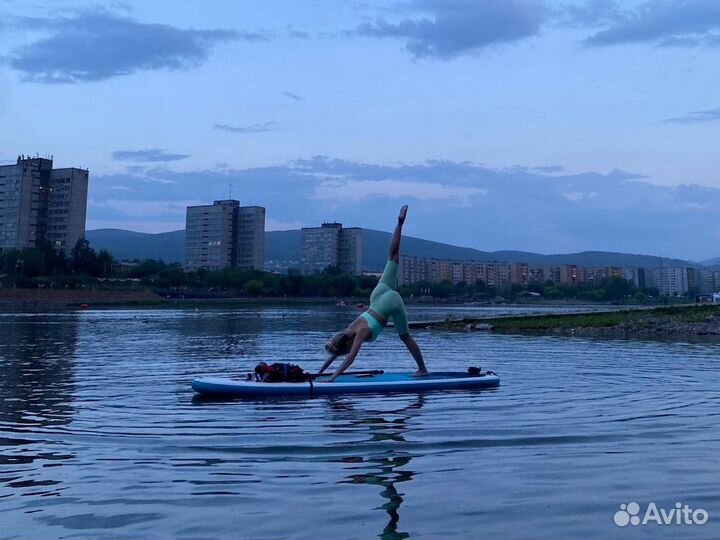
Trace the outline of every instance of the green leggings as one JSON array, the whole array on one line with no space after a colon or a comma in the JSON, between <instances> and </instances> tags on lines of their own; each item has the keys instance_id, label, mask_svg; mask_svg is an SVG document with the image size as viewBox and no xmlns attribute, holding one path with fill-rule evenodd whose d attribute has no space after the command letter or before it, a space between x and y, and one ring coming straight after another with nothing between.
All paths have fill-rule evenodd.
<instances>
[{"instance_id":1,"label":"green leggings","mask_svg":"<svg viewBox=\"0 0 720 540\"><path fill-rule=\"evenodd\" d=\"M404 336L409 335L409 331L406 312L403 301L399 293L394 290L397 281L398 263L390 260L388 260L381 277L370 298L370 308L386 320L392 319L399 336ZM371 322L378 322L368 313L366 318L373 335L370 341L374 341L382 330L381 324L371 324Z\"/></svg>"}]
</instances>

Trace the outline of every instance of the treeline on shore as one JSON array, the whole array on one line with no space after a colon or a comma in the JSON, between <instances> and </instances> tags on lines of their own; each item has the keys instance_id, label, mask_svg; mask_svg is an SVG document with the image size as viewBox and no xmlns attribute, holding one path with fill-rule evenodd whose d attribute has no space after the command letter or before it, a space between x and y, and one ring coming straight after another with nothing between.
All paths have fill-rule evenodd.
<instances>
[{"instance_id":1,"label":"treeline on shore","mask_svg":"<svg viewBox=\"0 0 720 540\"><path fill-rule=\"evenodd\" d=\"M160 260L145 260L121 269L115 268L112 254L105 250L96 252L86 240L80 240L67 256L54 250L50 244L38 249L9 250L0 254L0 277L2 285L24 288L112 288L116 289L144 287L167 294L190 294L212 296L220 293L256 297L266 296L283 297L349 297L368 298L378 279L374 276L352 276L344 274L336 267L329 267L319 274L307 276L294 269L285 274L231 268L185 272L180 264L167 264ZM641 303L666 301L655 288L639 289L630 282L618 277L611 277L597 284L582 283L559 285L550 282L529 284L525 287L517 285L501 288L491 287L482 281L454 284L448 281L438 283L422 282L401 286L398 291L404 298L418 298L429 297L441 299L455 298L478 302L515 301L521 298L568 299L602 302L628 302ZM691 291L687 294L692 297L697 291Z\"/></svg>"},{"instance_id":2,"label":"treeline on shore","mask_svg":"<svg viewBox=\"0 0 720 540\"><path fill-rule=\"evenodd\" d=\"M80 239L68 255L54 249L50 242L46 242L40 248L12 249L0 252L0 273L3 283L22 288L36 288L43 285L55 285L59 287L70 287L94 281L99 278L112 276L113 259L112 254L105 250L97 252L92 248L87 240Z\"/></svg>"}]
</instances>

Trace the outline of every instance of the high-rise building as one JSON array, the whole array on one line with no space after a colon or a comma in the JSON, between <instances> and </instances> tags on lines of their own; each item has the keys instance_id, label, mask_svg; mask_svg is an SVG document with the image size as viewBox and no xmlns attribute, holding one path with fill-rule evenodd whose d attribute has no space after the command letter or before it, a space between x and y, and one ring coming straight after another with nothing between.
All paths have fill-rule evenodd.
<instances>
[{"instance_id":1,"label":"high-rise building","mask_svg":"<svg viewBox=\"0 0 720 540\"><path fill-rule=\"evenodd\" d=\"M528 283L544 283L548 279L545 275L545 271L543 267L539 267L529 266L528 269Z\"/></svg>"},{"instance_id":2,"label":"high-rise building","mask_svg":"<svg viewBox=\"0 0 720 540\"><path fill-rule=\"evenodd\" d=\"M338 266L342 272L353 275L362 275L362 228L343 228L341 223L331 222L323 223L321 227L302 228L301 234L302 238L302 251L301 272L307 275L320 272L329 266Z\"/></svg>"},{"instance_id":3,"label":"high-rise building","mask_svg":"<svg viewBox=\"0 0 720 540\"><path fill-rule=\"evenodd\" d=\"M336 266L338 262L339 234L342 227L341 223L325 223L320 227L302 228L301 232L302 244L302 252L301 269L302 273L307 275L321 272L329 266Z\"/></svg>"},{"instance_id":4,"label":"high-rise building","mask_svg":"<svg viewBox=\"0 0 720 540\"><path fill-rule=\"evenodd\" d=\"M687 272L686 268L672 268L663 267L654 269L653 274L653 285L658 288L661 294L672 296L683 295L687 293L688 289Z\"/></svg>"},{"instance_id":5,"label":"high-rise building","mask_svg":"<svg viewBox=\"0 0 720 540\"><path fill-rule=\"evenodd\" d=\"M529 269L528 264L524 263L511 263L511 283L519 285L523 287L527 285L529 281Z\"/></svg>"},{"instance_id":6,"label":"high-rise building","mask_svg":"<svg viewBox=\"0 0 720 540\"><path fill-rule=\"evenodd\" d=\"M464 276L464 266L462 262L451 262L451 282L454 284L458 284L465 281Z\"/></svg>"},{"instance_id":7,"label":"high-rise building","mask_svg":"<svg viewBox=\"0 0 720 540\"><path fill-rule=\"evenodd\" d=\"M559 280L560 284L574 284L578 282L578 269L576 265L562 264L559 268Z\"/></svg>"},{"instance_id":8,"label":"high-rise building","mask_svg":"<svg viewBox=\"0 0 720 540\"><path fill-rule=\"evenodd\" d=\"M193 271L203 268L214 270L230 267L262 270L264 259L264 235L265 209L257 206L241 207L238 200L218 200L211 205L191 206L186 209L185 271Z\"/></svg>"},{"instance_id":9,"label":"high-rise building","mask_svg":"<svg viewBox=\"0 0 720 540\"><path fill-rule=\"evenodd\" d=\"M624 280L631 282L636 288L644 289L646 285L646 281L645 279L646 273L644 268L634 267L622 267L622 276Z\"/></svg>"},{"instance_id":10,"label":"high-rise building","mask_svg":"<svg viewBox=\"0 0 720 540\"><path fill-rule=\"evenodd\" d=\"M692 289L699 290L702 288L703 282L700 270L696 268L692 267L686 267L686 278L688 290Z\"/></svg>"},{"instance_id":11,"label":"high-rise building","mask_svg":"<svg viewBox=\"0 0 720 540\"><path fill-rule=\"evenodd\" d=\"M720 270L709 270L704 273L703 279L704 285L704 289L709 292L720 292Z\"/></svg>"},{"instance_id":12,"label":"high-rise building","mask_svg":"<svg viewBox=\"0 0 720 540\"><path fill-rule=\"evenodd\" d=\"M75 168L52 169L50 184L50 193L48 199L48 220L46 236L55 248L65 251L71 251L78 241L84 237L86 222L87 198L89 174L87 170Z\"/></svg>"},{"instance_id":13,"label":"high-rise building","mask_svg":"<svg viewBox=\"0 0 720 540\"><path fill-rule=\"evenodd\" d=\"M528 266L524 263L515 264L496 262L466 261L458 261L405 256L401 256L399 267L399 281L401 285L410 284L424 281L433 282L449 281L453 284L463 283L474 285L480 281L489 286L496 287L506 287L514 283L527 283L528 275Z\"/></svg>"},{"instance_id":14,"label":"high-rise building","mask_svg":"<svg viewBox=\"0 0 720 540\"><path fill-rule=\"evenodd\" d=\"M428 271L430 260L425 258L410 256L401 256L400 258L398 272L398 280L400 285L429 281Z\"/></svg>"},{"instance_id":15,"label":"high-rise building","mask_svg":"<svg viewBox=\"0 0 720 540\"><path fill-rule=\"evenodd\" d=\"M598 286L605 280L614 277L625 278L622 267L612 267L592 267L582 268L578 275L580 281Z\"/></svg>"},{"instance_id":16,"label":"high-rise building","mask_svg":"<svg viewBox=\"0 0 720 540\"><path fill-rule=\"evenodd\" d=\"M445 260L439 260L431 259L429 267L429 277L431 282L437 282L450 281L452 277L452 262Z\"/></svg>"},{"instance_id":17,"label":"high-rise building","mask_svg":"<svg viewBox=\"0 0 720 540\"><path fill-rule=\"evenodd\" d=\"M351 275L362 275L362 228L352 227L354 228L344 228L340 229L338 249L338 265L343 273Z\"/></svg>"},{"instance_id":18,"label":"high-rise building","mask_svg":"<svg viewBox=\"0 0 720 540\"><path fill-rule=\"evenodd\" d=\"M264 266L265 252L265 208L257 206L238 207L237 253L237 268L262 270Z\"/></svg>"},{"instance_id":19,"label":"high-rise building","mask_svg":"<svg viewBox=\"0 0 720 540\"><path fill-rule=\"evenodd\" d=\"M39 157L34 158L19 156L15 165L0 166L0 250L31 248L39 247L45 242L50 242L55 249L66 253L70 252L79 239L84 238L87 206L87 195L89 175L87 170L76 168L53 169L53 160Z\"/></svg>"}]
</instances>

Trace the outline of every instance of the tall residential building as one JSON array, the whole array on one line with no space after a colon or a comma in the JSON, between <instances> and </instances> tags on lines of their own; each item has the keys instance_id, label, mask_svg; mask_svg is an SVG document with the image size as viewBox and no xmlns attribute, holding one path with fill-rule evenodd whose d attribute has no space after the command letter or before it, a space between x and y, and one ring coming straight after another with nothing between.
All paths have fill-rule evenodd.
<instances>
[{"instance_id":1,"label":"tall residential building","mask_svg":"<svg viewBox=\"0 0 720 540\"><path fill-rule=\"evenodd\" d=\"M342 272L351 275L362 275L362 229L357 227L343 228L340 230L338 250L338 264Z\"/></svg>"},{"instance_id":2,"label":"tall residential building","mask_svg":"<svg viewBox=\"0 0 720 540\"><path fill-rule=\"evenodd\" d=\"M660 293L671 296L687 294L688 288L687 272L686 268L671 268L664 267L654 269L652 284L659 289Z\"/></svg>"},{"instance_id":3,"label":"tall residential building","mask_svg":"<svg viewBox=\"0 0 720 540\"><path fill-rule=\"evenodd\" d=\"M704 273L704 289L709 292L720 292L720 270L709 270Z\"/></svg>"},{"instance_id":4,"label":"tall residential building","mask_svg":"<svg viewBox=\"0 0 720 540\"><path fill-rule=\"evenodd\" d=\"M451 262L451 282L454 284L458 284L465 281L464 268L462 262Z\"/></svg>"},{"instance_id":5,"label":"tall residential building","mask_svg":"<svg viewBox=\"0 0 720 540\"><path fill-rule=\"evenodd\" d=\"M686 278L688 289L694 289L698 290L702 288L703 283L701 273L699 269L691 267L686 267Z\"/></svg>"},{"instance_id":6,"label":"tall residential building","mask_svg":"<svg viewBox=\"0 0 720 540\"><path fill-rule=\"evenodd\" d=\"M545 273L543 267L528 267L528 283L544 283L546 280Z\"/></svg>"},{"instance_id":7,"label":"tall residential building","mask_svg":"<svg viewBox=\"0 0 720 540\"><path fill-rule=\"evenodd\" d=\"M445 260L439 260L431 259L429 267L429 277L431 282L436 282L451 281L452 275L452 262Z\"/></svg>"},{"instance_id":8,"label":"tall residential building","mask_svg":"<svg viewBox=\"0 0 720 540\"><path fill-rule=\"evenodd\" d=\"M191 206L186 209L185 271L193 271L203 268L214 270L230 267L262 270L264 261L264 235L265 209L261 207L241 207L238 200L218 200L211 205Z\"/></svg>"},{"instance_id":9,"label":"tall residential building","mask_svg":"<svg viewBox=\"0 0 720 540\"><path fill-rule=\"evenodd\" d=\"M570 264L540 267L530 266L526 263L515 263L443 260L408 256L400 256L399 279L401 285L425 281L430 282L448 281L454 284L462 282L474 284L479 280L491 287L504 288L514 285L526 286L532 283L543 283L549 281L556 285L570 285L582 282L598 285L605 279L611 277L619 277L629 280L638 287L644 288L646 284L646 272L644 268L605 267L585 268ZM705 286L710 288L716 284L715 276L703 273ZM697 284L701 284L700 275L696 273ZM686 282L691 283L691 278L687 278ZM688 269L687 276L692 275Z\"/></svg>"},{"instance_id":10,"label":"tall residential building","mask_svg":"<svg viewBox=\"0 0 720 540\"><path fill-rule=\"evenodd\" d=\"M434 282L448 281L454 284L462 283L474 284L478 281L482 281L489 286L506 287L513 283L526 283L528 278L528 269L527 264L521 263L515 264L495 262L457 261L400 256L399 279L401 285L415 283L423 281Z\"/></svg>"},{"instance_id":11,"label":"tall residential building","mask_svg":"<svg viewBox=\"0 0 720 540\"><path fill-rule=\"evenodd\" d=\"M560 284L574 284L578 282L578 269L576 265L562 264L559 268L559 280Z\"/></svg>"},{"instance_id":12,"label":"tall residential building","mask_svg":"<svg viewBox=\"0 0 720 540\"><path fill-rule=\"evenodd\" d=\"M87 170L76 168L53 169L52 159L19 156L15 165L0 166L0 250L31 248L39 247L43 242L50 242L55 249L68 253L80 239L84 238L87 206L87 195L89 175Z\"/></svg>"},{"instance_id":13,"label":"tall residential building","mask_svg":"<svg viewBox=\"0 0 720 540\"><path fill-rule=\"evenodd\" d=\"M524 263L511 263L511 283L519 285L523 287L527 286L529 279L529 269L528 264Z\"/></svg>"},{"instance_id":14,"label":"tall residential building","mask_svg":"<svg viewBox=\"0 0 720 540\"><path fill-rule=\"evenodd\" d=\"M642 289L646 288L646 281L645 277L646 273L644 268L630 267L622 267L622 278L630 282L636 287Z\"/></svg>"},{"instance_id":15,"label":"tall residential building","mask_svg":"<svg viewBox=\"0 0 720 540\"><path fill-rule=\"evenodd\" d=\"M599 285L606 279L614 277L624 278L623 268L619 267L590 267L588 268L583 268L581 274L582 278L580 281L596 285Z\"/></svg>"},{"instance_id":16,"label":"tall residential building","mask_svg":"<svg viewBox=\"0 0 720 540\"><path fill-rule=\"evenodd\" d=\"M302 228L301 232L302 246L302 252L301 269L302 273L307 275L321 272L329 266L336 266L338 263L338 254L340 231L343 226L339 223L325 223L320 227Z\"/></svg>"},{"instance_id":17,"label":"tall residential building","mask_svg":"<svg viewBox=\"0 0 720 540\"><path fill-rule=\"evenodd\" d=\"M265 250L265 208L257 206L238 207L237 253L237 267L242 268L262 270L264 268Z\"/></svg>"},{"instance_id":18,"label":"tall residential building","mask_svg":"<svg viewBox=\"0 0 720 540\"><path fill-rule=\"evenodd\" d=\"M332 222L330 223L323 223L321 227L302 228L301 234L302 238L302 251L301 272L307 275L321 272L329 266L338 266L342 272L353 275L362 275L362 228L343 228L341 223Z\"/></svg>"},{"instance_id":19,"label":"tall residential building","mask_svg":"<svg viewBox=\"0 0 720 540\"><path fill-rule=\"evenodd\" d=\"M400 285L429 281L429 259L411 256L401 256L400 258L398 272L398 280Z\"/></svg>"}]
</instances>

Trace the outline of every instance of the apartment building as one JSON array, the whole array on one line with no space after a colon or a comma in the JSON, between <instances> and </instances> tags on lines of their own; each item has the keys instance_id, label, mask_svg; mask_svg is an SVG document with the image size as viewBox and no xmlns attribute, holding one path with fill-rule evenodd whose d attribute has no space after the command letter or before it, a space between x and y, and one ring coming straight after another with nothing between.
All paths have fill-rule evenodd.
<instances>
[{"instance_id":1,"label":"apartment building","mask_svg":"<svg viewBox=\"0 0 720 540\"><path fill-rule=\"evenodd\" d=\"M72 168L53 169L53 159L47 158L19 156L15 165L0 165L0 250L31 248L37 248L47 241L58 251L69 253L85 233L89 173L86 169Z\"/></svg>"},{"instance_id":2,"label":"apartment building","mask_svg":"<svg viewBox=\"0 0 720 540\"><path fill-rule=\"evenodd\" d=\"M321 272L329 266L338 266L342 272L352 275L362 275L362 228L343 228L342 223L332 222L327 222L318 227L302 228L301 233L302 250L301 273L308 275Z\"/></svg>"},{"instance_id":3,"label":"apartment building","mask_svg":"<svg viewBox=\"0 0 720 540\"><path fill-rule=\"evenodd\" d=\"M185 261L185 271L194 271L202 268L216 270L228 267L262 270L264 261L265 239L265 208L257 206L241 207L238 200L218 200L211 205L187 206L186 217Z\"/></svg>"}]
</instances>

